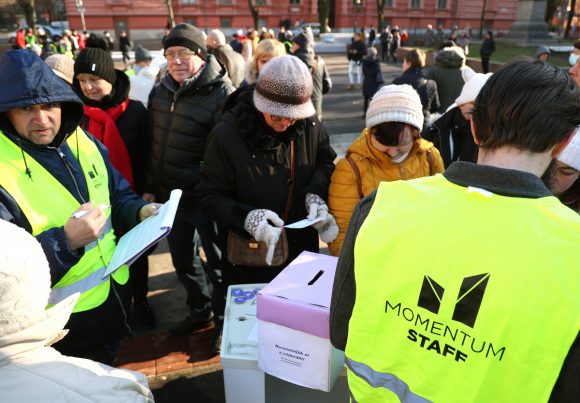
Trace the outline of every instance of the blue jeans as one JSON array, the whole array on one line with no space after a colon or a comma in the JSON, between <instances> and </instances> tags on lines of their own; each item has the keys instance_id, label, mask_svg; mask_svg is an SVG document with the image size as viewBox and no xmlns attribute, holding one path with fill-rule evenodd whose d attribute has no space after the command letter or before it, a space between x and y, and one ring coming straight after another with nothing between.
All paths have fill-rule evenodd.
<instances>
[{"instance_id":1,"label":"blue jeans","mask_svg":"<svg viewBox=\"0 0 580 403\"><path fill-rule=\"evenodd\" d=\"M195 246L196 236L199 236L204 245L204 234L211 236L210 230L213 223L204 216L199 208L178 208L173 227L168 237L168 242L173 264L180 281L186 289L187 297L186 302L190 309L191 318L195 321L206 319L212 309L210 291L211 284L200 262L196 259L197 253ZM213 256L210 247L206 254L212 255L208 260L208 265L219 259ZM211 245L211 239L207 242Z\"/></svg>"}]
</instances>

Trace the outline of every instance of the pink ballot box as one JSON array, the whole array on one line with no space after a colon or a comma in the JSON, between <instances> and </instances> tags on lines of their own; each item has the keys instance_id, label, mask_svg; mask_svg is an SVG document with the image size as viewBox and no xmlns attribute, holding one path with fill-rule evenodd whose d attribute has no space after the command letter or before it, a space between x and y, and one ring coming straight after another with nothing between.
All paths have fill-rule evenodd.
<instances>
[{"instance_id":1,"label":"pink ballot box","mask_svg":"<svg viewBox=\"0 0 580 403\"><path fill-rule=\"evenodd\" d=\"M325 391L331 390L344 365L344 353L331 345L329 338L329 311L332 289L337 261L336 257L308 252L303 252L273 280L265 287L258 292L257 303L258 333L258 368L269 374L299 385Z\"/></svg>"}]
</instances>

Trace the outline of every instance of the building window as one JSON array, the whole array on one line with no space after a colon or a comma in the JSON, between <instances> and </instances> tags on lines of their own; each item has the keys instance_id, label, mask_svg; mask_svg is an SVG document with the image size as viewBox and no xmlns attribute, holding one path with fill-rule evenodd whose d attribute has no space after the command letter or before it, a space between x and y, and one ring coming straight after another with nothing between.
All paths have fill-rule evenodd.
<instances>
[{"instance_id":1,"label":"building window","mask_svg":"<svg viewBox=\"0 0 580 403\"><path fill-rule=\"evenodd\" d=\"M186 18L185 17L184 22L194 26L198 26L196 24L196 19L193 17L188 17L190 18Z\"/></svg>"},{"instance_id":2,"label":"building window","mask_svg":"<svg viewBox=\"0 0 580 403\"><path fill-rule=\"evenodd\" d=\"M289 3L291 5L298 5L300 4L300 0L290 0Z\"/></svg>"},{"instance_id":3,"label":"building window","mask_svg":"<svg viewBox=\"0 0 580 403\"><path fill-rule=\"evenodd\" d=\"M254 0L254 4L257 6L262 6L267 5L267 0Z\"/></svg>"},{"instance_id":4,"label":"building window","mask_svg":"<svg viewBox=\"0 0 580 403\"><path fill-rule=\"evenodd\" d=\"M189 5L193 4L197 4L197 0L180 0L181 4Z\"/></svg>"},{"instance_id":5,"label":"building window","mask_svg":"<svg viewBox=\"0 0 580 403\"><path fill-rule=\"evenodd\" d=\"M421 6L421 0L411 0L411 8L414 9L419 9Z\"/></svg>"},{"instance_id":6,"label":"building window","mask_svg":"<svg viewBox=\"0 0 580 403\"><path fill-rule=\"evenodd\" d=\"M437 8L440 9L447 9L447 0L438 0L437 3Z\"/></svg>"},{"instance_id":7,"label":"building window","mask_svg":"<svg viewBox=\"0 0 580 403\"><path fill-rule=\"evenodd\" d=\"M385 3L385 7L388 8L392 8L393 6L393 1L391 0L386 0Z\"/></svg>"},{"instance_id":8,"label":"building window","mask_svg":"<svg viewBox=\"0 0 580 403\"><path fill-rule=\"evenodd\" d=\"M353 5L358 6L363 6L363 0L353 0Z\"/></svg>"},{"instance_id":9,"label":"building window","mask_svg":"<svg viewBox=\"0 0 580 403\"><path fill-rule=\"evenodd\" d=\"M219 5L232 5L233 3L233 1L231 0L219 0Z\"/></svg>"},{"instance_id":10,"label":"building window","mask_svg":"<svg viewBox=\"0 0 580 403\"><path fill-rule=\"evenodd\" d=\"M232 22L231 18L220 18L220 27L223 28L231 28L232 26Z\"/></svg>"}]
</instances>

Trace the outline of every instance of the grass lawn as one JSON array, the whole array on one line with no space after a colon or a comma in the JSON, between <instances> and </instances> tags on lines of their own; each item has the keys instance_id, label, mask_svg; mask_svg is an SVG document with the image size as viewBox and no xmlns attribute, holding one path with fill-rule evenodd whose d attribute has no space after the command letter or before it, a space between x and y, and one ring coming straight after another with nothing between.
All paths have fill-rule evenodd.
<instances>
[{"instance_id":1,"label":"grass lawn","mask_svg":"<svg viewBox=\"0 0 580 403\"><path fill-rule=\"evenodd\" d=\"M503 63L515 58L525 56L534 57L536 46L526 47L501 43L496 42L496 51L492 54L491 61L494 62ZM548 60L552 64L561 67L570 67L568 63L569 53L567 52L558 53L552 52ZM469 46L469 57L473 57L478 58L481 45L479 44L474 44Z\"/></svg>"}]
</instances>

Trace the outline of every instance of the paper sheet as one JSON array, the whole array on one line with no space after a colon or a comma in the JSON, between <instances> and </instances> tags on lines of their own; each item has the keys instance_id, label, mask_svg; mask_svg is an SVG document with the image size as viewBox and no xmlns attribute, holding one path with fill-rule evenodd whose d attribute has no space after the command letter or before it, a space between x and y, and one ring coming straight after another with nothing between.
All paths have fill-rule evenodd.
<instances>
[{"instance_id":1,"label":"paper sheet","mask_svg":"<svg viewBox=\"0 0 580 403\"><path fill-rule=\"evenodd\" d=\"M180 189L176 189L171 192L170 199L158 210L158 214L147 218L128 232L118 241L116 249L105 273L103 278L112 273L124 264L130 264L133 262L150 247L155 244L168 235L172 227L179 202L182 192Z\"/></svg>"},{"instance_id":2,"label":"paper sheet","mask_svg":"<svg viewBox=\"0 0 580 403\"><path fill-rule=\"evenodd\" d=\"M286 228L293 229L298 229L305 228L312 225L316 224L322 221L322 218L313 220L305 219L283 226Z\"/></svg>"}]
</instances>

